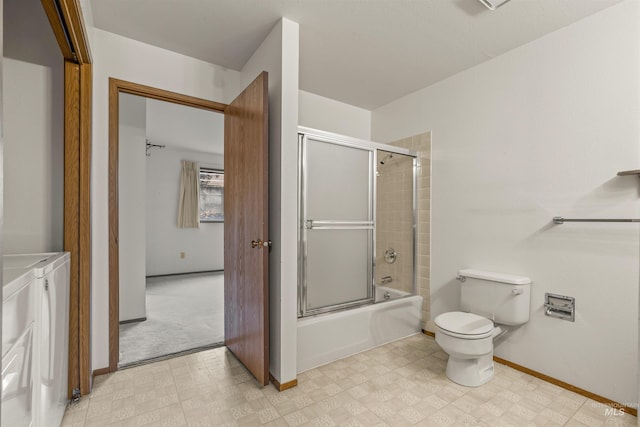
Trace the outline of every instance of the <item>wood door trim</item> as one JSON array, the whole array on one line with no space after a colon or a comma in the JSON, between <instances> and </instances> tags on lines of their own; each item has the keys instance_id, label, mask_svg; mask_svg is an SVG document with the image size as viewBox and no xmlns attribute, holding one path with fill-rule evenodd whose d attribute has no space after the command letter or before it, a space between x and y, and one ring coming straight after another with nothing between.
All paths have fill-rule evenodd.
<instances>
[{"instance_id":1,"label":"wood door trim","mask_svg":"<svg viewBox=\"0 0 640 427\"><path fill-rule=\"evenodd\" d=\"M63 58L70 61L75 61L75 60L71 46L67 42L64 27L59 17L55 0L42 0L41 2L46 14L54 34L62 53Z\"/></svg>"},{"instance_id":2,"label":"wood door trim","mask_svg":"<svg viewBox=\"0 0 640 427\"><path fill-rule=\"evenodd\" d=\"M91 162L92 140L92 63L85 63L80 65L80 114L79 163L79 242L78 247L80 256L78 267L79 287L78 294L79 298L78 317L79 323L78 327L79 345L79 378L81 395L88 395L91 391L92 380L91 357L91 202L90 198L91 188Z\"/></svg>"},{"instance_id":3,"label":"wood door trim","mask_svg":"<svg viewBox=\"0 0 640 427\"><path fill-rule=\"evenodd\" d=\"M79 0L41 0L42 4L62 53L64 59L81 64L87 64L92 62L89 44L83 19Z\"/></svg>"},{"instance_id":4,"label":"wood door trim","mask_svg":"<svg viewBox=\"0 0 640 427\"><path fill-rule=\"evenodd\" d=\"M109 227L108 231L109 239L109 294L109 372L116 372L119 358L119 251L118 245L119 227L119 221L118 214L119 210L118 189L118 131L119 113L118 96L119 92L118 87L110 79L109 86L109 136L108 159L108 195L109 199L108 206Z\"/></svg>"},{"instance_id":5,"label":"wood door trim","mask_svg":"<svg viewBox=\"0 0 640 427\"><path fill-rule=\"evenodd\" d=\"M69 361L68 384L69 397L76 387L82 395L90 394L92 381L91 362L91 234L90 187L91 163L92 83L91 54L79 0L40 0L64 59L64 245L64 250L71 252L69 316Z\"/></svg>"},{"instance_id":6,"label":"wood door trim","mask_svg":"<svg viewBox=\"0 0 640 427\"><path fill-rule=\"evenodd\" d=\"M80 100L80 72L79 65L70 61L65 61L64 66L64 246L64 250L70 252L69 293L69 348L68 391L70 397L74 388L78 387L79 381L79 313L76 309L80 303L79 296L79 272L78 268L79 254L79 206L80 172L79 167L80 135L79 131L80 121L80 111L78 107Z\"/></svg>"},{"instance_id":7,"label":"wood door trim","mask_svg":"<svg viewBox=\"0 0 640 427\"><path fill-rule=\"evenodd\" d=\"M64 68L64 250L71 253L69 284L69 355L68 390L70 396L75 388L83 395L89 394L91 390L91 312L91 214L90 210L91 103L92 82L91 77L91 64L80 65L70 61L65 61Z\"/></svg>"},{"instance_id":8,"label":"wood door trim","mask_svg":"<svg viewBox=\"0 0 640 427\"><path fill-rule=\"evenodd\" d=\"M91 58L91 54L87 37L80 4L78 0L59 0L64 18L68 28L72 46L73 46L76 56L77 62L81 64L87 64L92 62Z\"/></svg>"},{"instance_id":9,"label":"wood door trim","mask_svg":"<svg viewBox=\"0 0 640 427\"><path fill-rule=\"evenodd\" d=\"M109 372L114 372L118 370L119 348L119 248L118 237L119 233L118 202L118 161L118 151L119 137L118 133L119 109L119 93L126 93L201 109L220 112L224 113L227 105L222 103L212 101L118 79L109 78L109 127L108 168L108 188L109 257Z\"/></svg>"},{"instance_id":10,"label":"wood door trim","mask_svg":"<svg viewBox=\"0 0 640 427\"><path fill-rule=\"evenodd\" d=\"M187 106L213 111L224 112L228 105L225 104L166 90L113 78L109 78L110 87L114 84L117 88L118 92L126 93Z\"/></svg>"}]
</instances>

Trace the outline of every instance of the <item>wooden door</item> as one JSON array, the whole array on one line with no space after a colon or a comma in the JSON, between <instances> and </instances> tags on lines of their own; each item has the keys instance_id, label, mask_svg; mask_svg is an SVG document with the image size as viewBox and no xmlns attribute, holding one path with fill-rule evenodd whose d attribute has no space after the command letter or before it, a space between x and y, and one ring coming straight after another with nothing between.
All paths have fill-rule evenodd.
<instances>
[{"instance_id":1,"label":"wooden door","mask_svg":"<svg viewBox=\"0 0 640 427\"><path fill-rule=\"evenodd\" d=\"M269 325L268 256L269 252L268 219L268 101L267 72L262 72L225 110L224 135L224 167L225 173L224 218L224 274L225 344L255 377L262 385L267 385L269 380Z\"/></svg>"}]
</instances>

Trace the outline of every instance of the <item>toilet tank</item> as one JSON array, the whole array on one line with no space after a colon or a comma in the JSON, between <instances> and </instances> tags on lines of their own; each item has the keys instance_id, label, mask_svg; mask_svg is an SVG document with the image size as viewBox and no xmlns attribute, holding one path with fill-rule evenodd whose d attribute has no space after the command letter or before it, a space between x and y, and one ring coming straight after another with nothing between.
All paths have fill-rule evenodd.
<instances>
[{"instance_id":1,"label":"toilet tank","mask_svg":"<svg viewBox=\"0 0 640 427\"><path fill-rule=\"evenodd\" d=\"M531 279L527 277L509 274L491 272L473 269L463 269L458 272L458 278L461 282L461 307L463 311L474 313L490 319L499 324L510 325L519 325L528 322L530 315L530 291Z\"/></svg>"}]
</instances>

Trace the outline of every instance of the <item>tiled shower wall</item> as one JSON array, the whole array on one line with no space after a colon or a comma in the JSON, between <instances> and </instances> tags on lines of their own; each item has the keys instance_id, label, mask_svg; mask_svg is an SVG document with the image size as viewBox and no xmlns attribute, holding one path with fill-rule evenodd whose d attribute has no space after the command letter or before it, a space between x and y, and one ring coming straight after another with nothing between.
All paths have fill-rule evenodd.
<instances>
[{"instance_id":1,"label":"tiled shower wall","mask_svg":"<svg viewBox=\"0 0 640 427\"><path fill-rule=\"evenodd\" d=\"M407 292L413 293L413 268L414 252L413 229L413 157L395 154L390 158L388 152L378 150L378 161L385 159L384 164L377 163L376 234L376 284ZM394 262L386 262L385 257L385 252L394 250L397 254ZM381 279L386 278L393 281L386 283Z\"/></svg>"},{"instance_id":2,"label":"tiled shower wall","mask_svg":"<svg viewBox=\"0 0 640 427\"><path fill-rule=\"evenodd\" d=\"M416 248L417 252L416 279L417 291L424 299L422 312L423 328L430 319L430 230L431 144L431 132L426 132L391 143L393 145L416 151L419 160L417 175L417 240ZM390 223L380 222L382 211L383 221L388 206L381 206L381 200L385 199L381 195L381 191L389 191L379 186L385 185L383 177L384 167L382 164L381 175L378 180L377 230L376 265L376 283L380 283L380 278L385 275L384 268L379 268L384 264L384 252L387 248L382 246L390 241L380 237L388 233L392 234L397 233L403 234L401 225L396 225L396 230L387 230ZM403 283L411 283L411 279L402 279ZM402 257L399 252L397 264L399 264ZM395 186L391 191L397 191L399 187ZM407 214L397 214L405 218ZM411 207L411 203L402 205ZM393 281L390 285L394 285Z\"/></svg>"}]
</instances>

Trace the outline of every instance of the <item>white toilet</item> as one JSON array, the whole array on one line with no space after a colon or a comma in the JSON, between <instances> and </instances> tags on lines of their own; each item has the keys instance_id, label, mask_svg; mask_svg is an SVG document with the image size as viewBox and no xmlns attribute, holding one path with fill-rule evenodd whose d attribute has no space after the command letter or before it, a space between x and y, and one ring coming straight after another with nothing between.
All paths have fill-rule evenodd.
<instances>
[{"instance_id":1,"label":"white toilet","mask_svg":"<svg viewBox=\"0 0 640 427\"><path fill-rule=\"evenodd\" d=\"M530 287L531 281L528 277L470 269L459 270L458 278L461 282L461 311L442 313L433 320L437 327L435 335L436 341L449 356L446 372L447 377L452 381L463 386L474 387L480 386L490 380L494 374L493 359L493 339L505 331L500 325L516 326L528 322L530 314Z\"/></svg>"}]
</instances>

